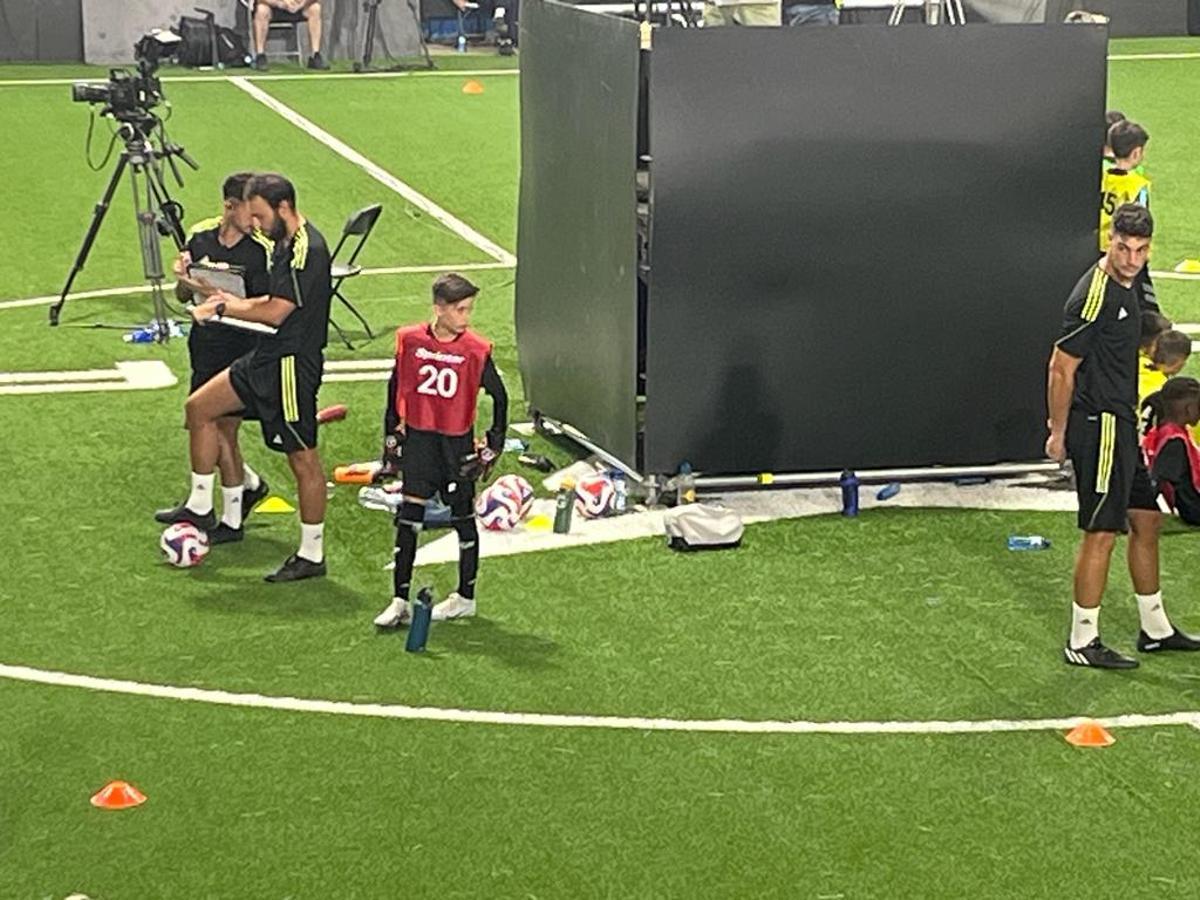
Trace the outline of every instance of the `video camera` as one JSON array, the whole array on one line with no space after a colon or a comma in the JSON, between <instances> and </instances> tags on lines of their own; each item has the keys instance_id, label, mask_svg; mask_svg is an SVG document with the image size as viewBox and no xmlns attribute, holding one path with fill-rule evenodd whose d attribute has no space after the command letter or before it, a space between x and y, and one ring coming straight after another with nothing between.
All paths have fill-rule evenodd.
<instances>
[{"instance_id":1,"label":"video camera","mask_svg":"<svg viewBox=\"0 0 1200 900\"><path fill-rule=\"evenodd\" d=\"M72 86L72 101L103 105L100 114L126 123L144 125L155 121L156 117L151 110L164 100L161 82L156 74L161 60L173 54L181 38L171 31L159 30L144 35L134 46L136 72L125 69L111 69L108 82L75 82Z\"/></svg>"}]
</instances>

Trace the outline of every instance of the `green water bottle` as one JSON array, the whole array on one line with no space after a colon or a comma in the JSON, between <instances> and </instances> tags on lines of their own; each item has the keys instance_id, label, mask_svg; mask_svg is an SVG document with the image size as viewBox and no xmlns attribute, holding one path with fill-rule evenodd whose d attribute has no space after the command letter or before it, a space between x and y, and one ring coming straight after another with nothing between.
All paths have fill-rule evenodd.
<instances>
[{"instance_id":1,"label":"green water bottle","mask_svg":"<svg viewBox=\"0 0 1200 900\"><path fill-rule=\"evenodd\" d=\"M566 534L570 532L572 516L574 505L575 483L572 478L565 478L561 484L556 499L553 532L559 534Z\"/></svg>"}]
</instances>

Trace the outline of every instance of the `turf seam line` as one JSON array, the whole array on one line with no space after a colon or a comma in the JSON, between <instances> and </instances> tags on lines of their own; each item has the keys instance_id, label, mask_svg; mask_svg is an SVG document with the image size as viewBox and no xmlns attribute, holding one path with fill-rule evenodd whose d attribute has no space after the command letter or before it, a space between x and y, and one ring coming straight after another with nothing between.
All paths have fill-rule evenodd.
<instances>
[{"instance_id":1,"label":"turf seam line","mask_svg":"<svg viewBox=\"0 0 1200 900\"><path fill-rule=\"evenodd\" d=\"M516 266L515 256L449 212L429 198L367 158L359 152L243 77L231 77L229 82L295 126L345 159L356 165L370 176L402 197L409 203L432 217L461 239L471 244L498 262L510 266Z\"/></svg>"},{"instance_id":2,"label":"turf seam line","mask_svg":"<svg viewBox=\"0 0 1200 900\"><path fill-rule=\"evenodd\" d=\"M511 265L499 262L469 263L434 265L423 265L365 268L360 271L359 275L391 275L433 273L456 271L499 270L512 269ZM67 299L72 301L104 298L139 293L149 293L152 289L151 285L142 284L133 286L102 289L68 294ZM51 304L59 299L59 294L29 298L8 300L0 302L0 310L31 307ZM174 282L163 284L164 289L173 289Z\"/></svg>"},{"instance_id":3,"label":"turf seam line","mask_svg":"<svg viewBox=\"0 0 1200 900\"><path fill-rule=\"evenodd\" d=\"M323 714L467 724L652 731L760 734L927 735L947 735L1068 730L1091 720L1107 728L1138 728L1189 725L1200 729L1200 710L1149 715L1131 714L1092 718L1079 716L1060 718L1013 720L1002 719L946 721L801 721L721 719L699 720L602 715L585 715L474 710L308 699L146 683L45 670L16 665L0 664L0 678L49 686L72 687L104 692L236 707Z\"/></svg>"}]
</instances>

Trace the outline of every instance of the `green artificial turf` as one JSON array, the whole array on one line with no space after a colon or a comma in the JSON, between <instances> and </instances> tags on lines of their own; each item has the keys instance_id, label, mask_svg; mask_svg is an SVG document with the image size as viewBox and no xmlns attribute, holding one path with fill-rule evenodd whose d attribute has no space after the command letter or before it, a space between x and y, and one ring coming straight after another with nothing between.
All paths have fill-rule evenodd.
<instances>
[{"instance_id":1,"label":"green artificial turf","mask_svg":"<svg viewBox=\"0 0 1200 900\"><path fill-rule=\"evenodd\" d=\"M329 579L272 587L259 580L296 546L297 517L254 514L244 544L217 548L200 568L179 572L159 562L151 509L176 502L186 489L186 344L125 345L118 331L86 326L148 320L147 294L71 301L59 330L47 328L45 305L0 311L0 372L108 368L119 360L163 359L181 382L163 391L0 398L0 662L124 679L289 696L513 711L712 718L852 720L1029 718L1200 710L1200 672L1188 657L1151 658L1135 673L1084 672L1061 665L1075 534L1070 514L889 509L751 526L736 553L679 557L653 539L483 560L479 618L434 626L427 655L405 655L402 635L374 633L370 620L389 600L392 530L387 515L360 509L350 485L334 489L328 520ZM571 896L958 897L1192 897L1200 887L1189 866L1200 733L1190 727L1118 731L1114 748L1075 751L1054 732L965 736L781 736L620 732L401 722L206 706L0 681L0 765L10 778L0 806L0 898L224 897ZM459 74L373 79L256 80L260 87L515 253L518 80L512 75L480 75L483 95L464 95ZM172 133L203 165L179 193L193 222L218 208L220 178L240 168L277 168L296 178L302 209L333 241L349 211L379 201L386 210L361 260L368 267L486 263L487 256L229 83L168 81ZM0 301L57 293L106 178L83 165L87 111L60 85L0 88L0 153L19 178L0 220ZM1156 216L1155 268L1200 254L1191 149L1200 137L1188 103L1200 87L1200 61L1113 61L1109 102L1147 125ZM384 359L395 326L427 316L430 274L364 275L344 286L379 335L353 352L331 342L330 359ZM324 428L320 447L326 467L377 456L384 382L327 382L320 402L348 404L348 419ZM513 270L469 272L483 288L475 325L492 339L512 397L512 420L526 416L513 331ZM123 184L77 289L125 287L142 283L127 186ZM1200 548L1178 525L1162 542L1166 604L1181 624L1200 630ZM1102 628L1114 646L1130 649L1138 623L1121 562L1115 563ZM134 781L151 800L126 814L93 811L86 797L117 776ZM246 458L294 503L287 467L249 424L242 433ZM1200 284L1160 278L1158 296L1176 322L1200 322ZM94 67L0 66L2 79L103 77ZM1200 40L1114 41L1115 53L1200 52ZM1004 538L1017 532L1049 535L1049 552L1009 553ZM439 58L444 71L513 63L475 54ZM456 585L451 564L417 570L442 595ZM537 437L534 449L565 465L572 450ZM506 453L498 468L538 478Z\"/></svg>"}]
</instances>

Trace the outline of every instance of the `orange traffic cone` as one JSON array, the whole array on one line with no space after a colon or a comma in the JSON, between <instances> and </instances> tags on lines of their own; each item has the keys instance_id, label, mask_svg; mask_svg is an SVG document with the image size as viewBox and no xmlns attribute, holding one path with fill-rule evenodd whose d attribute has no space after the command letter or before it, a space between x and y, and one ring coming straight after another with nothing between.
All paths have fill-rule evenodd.
<instances>
[{"instance_id":1,"label":"orange traffic cone","mask_svg":"<svg viewBox=\"0 0 1200 900\"><path fill-rule=\"evenodd\" d=\"M1066 736L1067 742L1078 747L1107 747L1116 741L1109 732L1098 723L1092 720L1088 720L1075 727Z\"/></svg>"},{"instance_id":2,"label":"orange traffic cone","mask_svg":"<svg viewBox=\"0 0 1200 900\"><path fill-rule=\"evenodd\" d=\"M473 79L467 81L463 86L462 93L470 95L478 95L484 93L484 86L478 81Z\"/></svg>"},{"instance_id":3,"label":"orange traffic cone","mask_svg":"<svg viewBox=\"0 0 1200 900\"><path fill-rule=\"evenodd\" d=\"M127 782L118 780L109 783L100 791L91 797L91 804L97 808L106 809L123 809L130 808L140 805L146 801L147 797Z\"/></svg>"}]
</instances>

